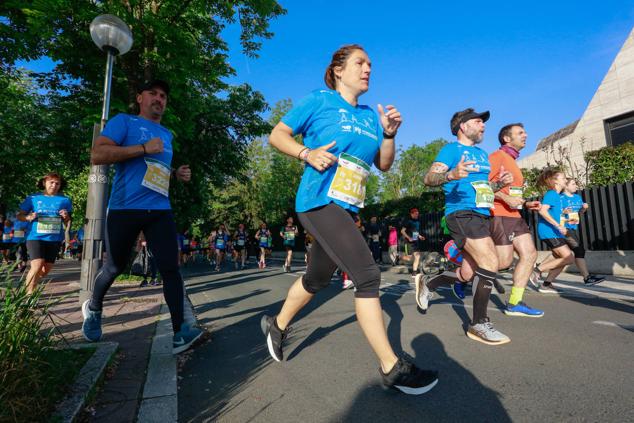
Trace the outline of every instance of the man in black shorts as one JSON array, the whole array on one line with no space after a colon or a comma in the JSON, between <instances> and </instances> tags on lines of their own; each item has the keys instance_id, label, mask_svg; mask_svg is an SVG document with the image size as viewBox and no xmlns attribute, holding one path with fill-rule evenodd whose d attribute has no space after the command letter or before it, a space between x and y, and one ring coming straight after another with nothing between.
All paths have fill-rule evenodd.
<instances>
[{"instance_id":1,"label":"man in black shorts","mask_svg":"<svg viewBox=\"0 0 634 423\"><path fill-rule=\"evenodd\" d=\"M401 235L408 241L410 252L413 257L412 277L415 277L419 272L421 252L423 250L422 241L426 240L421 231L421 226L419 210L414 207L409 210L409 216L402 222Z\"/></svg>"}]
</instances>

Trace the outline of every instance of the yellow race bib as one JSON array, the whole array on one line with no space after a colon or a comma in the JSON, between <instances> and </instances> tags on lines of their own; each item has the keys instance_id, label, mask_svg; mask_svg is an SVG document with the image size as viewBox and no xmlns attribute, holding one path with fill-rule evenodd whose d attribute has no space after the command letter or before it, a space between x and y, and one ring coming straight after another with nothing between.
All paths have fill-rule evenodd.
<instances>
[{"instance_id":1,"label":"yellow race bib","mask_svg":"<svg viewBox=\"0 0 634 423\"><path fill-rule=\"evenodd\" d=\"M157 160L149 158L145 158L147 169L142 182L142 186L143 186L167 197L169 192L170 172L170 167Z\"/></svg>"},{"instance_id":2,"label":"yellow race bib","mask_svg":"<svg viewBox=\"0 0 634 423\"><path fill-rule=\"evenodd\" d=\"M337 169L335 175L328 192L329 197L340 200L347 203L360 208L364 207L364 203L366 192L366 184L370 171L370 167L362 160L346 153L342 153L339 157Z\"/></svg>"}]
</instances>

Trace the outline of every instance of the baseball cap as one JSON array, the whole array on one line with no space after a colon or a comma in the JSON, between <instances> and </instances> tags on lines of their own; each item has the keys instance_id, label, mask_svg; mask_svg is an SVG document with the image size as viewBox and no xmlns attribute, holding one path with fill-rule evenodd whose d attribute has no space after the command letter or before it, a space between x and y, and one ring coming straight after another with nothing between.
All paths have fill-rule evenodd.
<instances>
[{"instance_id":1,"label":"baseball cap","mask_svg":"<svg viewBox=\"0 0 634 423\"><path fill-rule=\"evenodd\" d=\"M485 123L490 117L490 112L486 111L479 113L474 111L467 114L461 118L459 122L457 122L456 126L452 127L451 131L454 136L456 136L460 127L460 124L467 122L469 120L479 118Z\"/></svg>"},{"instance_id":2,"label":"baseball cap","mask_svg":"<svg viewBox=\"0 0 634 423\"><path fill-rule=\"evenodd\" d=\"M170 89L169 85L166 81L158 79L153 80L145 81L138 86L137 93L142 93L143 91L150 90L156 87L161 88L169 97Z\"/></svg>"}]
</instances>

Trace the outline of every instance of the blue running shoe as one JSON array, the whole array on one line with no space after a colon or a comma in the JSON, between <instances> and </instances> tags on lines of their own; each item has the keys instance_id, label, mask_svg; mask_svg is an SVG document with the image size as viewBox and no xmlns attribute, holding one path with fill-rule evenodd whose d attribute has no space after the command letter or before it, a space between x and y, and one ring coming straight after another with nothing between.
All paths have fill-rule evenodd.
<instances>
[{"instance_id":1,"label":"blue running shoe","mask_svg":"<svg viewBox=\"0 0 634 423\"><path fill-rule=\"evenodd\" d=\"M174 334L173 341L173 354L177 354L182 352L188 349L194 342L200 338L203 333L201 329L190 327L184 324L183 324L180 331Z\"/></svg>"},{"instance_id":2,"label":"blue running shoe","mask_svg":"<svg viewBox=\"0 0 634 423\"><path fill-rule=\"evenodd\" d=\"M465 286L466 285L461 282L454 282L452 288L452 290L454 294L457 298L461 300L465 299Z\"/></svg>"},{"instance_id":3,"label":"blue running shoe","mask_svg":"<svg viewBox=\"0 0 634 423\"><path fill-rule=\"evenodd\" d=\"M82 326L82 332L83 336L86 340L91 342L95 342L99 341L102 335L101 323L102 311L94 311L90 310L89 306L90 300L86 300L82 305L82 313L84 320Z\"/></svg>"},{"instance_id":4,"label":"blue running shoe","mask_svg":"<svg viewBox=\"0 0 634 423\"><path fill-rule=\"evenodd\" d=\"M536 317L542 317L545 313L541 310L535 309L530 307L523 302L520 302L516 305L512 305L507 303L506 307L503 312L507 315L513 316Z\"/></svg>"}]
</instances>

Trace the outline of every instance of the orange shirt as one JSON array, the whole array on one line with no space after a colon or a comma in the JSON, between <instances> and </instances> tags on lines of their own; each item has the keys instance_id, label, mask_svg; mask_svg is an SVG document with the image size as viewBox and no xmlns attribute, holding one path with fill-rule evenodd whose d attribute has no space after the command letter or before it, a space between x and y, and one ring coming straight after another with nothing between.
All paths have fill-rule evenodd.
<instances>
[{"instance_id":1,"label":"orange shirt","mask_svg":"<svg viewBox=\"0 0 634 423\"><path fill-rule=\"evenodd\" d=\"M500 149L490 154L489 159L491 168L489 176L490 181L498 179L502 165L505 170L510 172L513 177L513 181L510 185L503 188L501 192L510 196L512 188L514 194L518 196L523 187L524 181L522 173L515 160L508 154ZM495 197L494 206L491 210L492 216L521 217L519 210L510 208L507 204Z\"/></svg>"}]
</instances>

